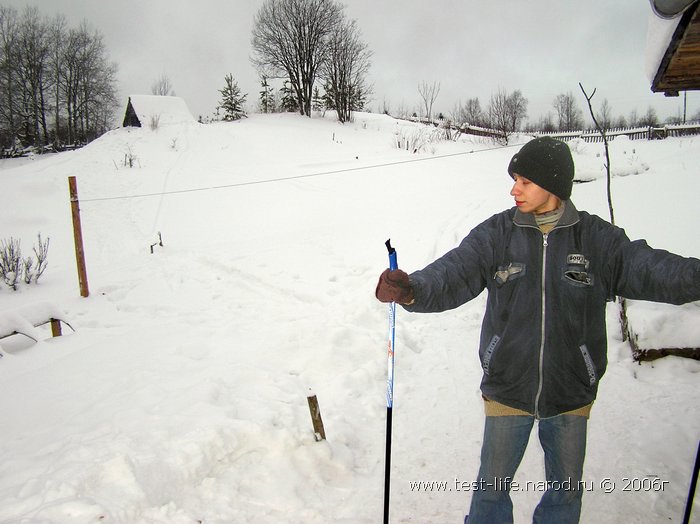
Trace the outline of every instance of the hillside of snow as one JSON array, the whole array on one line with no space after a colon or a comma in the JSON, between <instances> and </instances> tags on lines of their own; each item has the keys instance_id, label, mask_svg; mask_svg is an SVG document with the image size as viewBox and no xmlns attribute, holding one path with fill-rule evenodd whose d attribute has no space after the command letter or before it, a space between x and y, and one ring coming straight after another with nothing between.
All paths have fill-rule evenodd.
<instances>
[{"instance_id":1,"label":"hillside of snow","mask_svg":"<svg viewBox=\"0 0 700 524\"><path fill-rule=\"evenodd\" d=\"M426 129L379 115L357 114L354 122L343 126L331 119L287 115L254 115L239 122L202 125L195 122L114 130L79 151L0 162L2 239L21 239L23 253L30 255L38 233L50 240L48 267L37 284L20 284L15 292L0 283L0 315L48 302L61 311L74 330L64 326L64 336L53 338L45 325L39 343L18 334L0 341L0 520L3 524L168 523L376 523L382 518L384 478L387 308L373 298L377 277L388 264L384 242L390 237L405 271L419 269L458 243L473 226L512 204L506 166L525 136L506 149L482 138L463 137L457 142L428 142L417 154L395 147L398 138L411 141ZM397 523L461 523L471 495L461 486L476 479L484 417L479 391L478 337L485 295L454 311L429 316L397 312L391 520ZM643 523L681 520L700 432L700 408L697 401L700 362L673 357L637 365L620 335L616 305L609 305L609 366L590 419L582 523ZM700 136L635 142L623 137L611 143L615 218L630 236L682 255L700 257L696 207L700 176ZM629 308L634 326L648 346L700 345L700 302L679 307L634 302ZM578 207L608 218L603 145L572 141L578 179L592 181L575 185L572 199ZM90 297L79 297L67 177L77 177ZM524 485L545 480L542 454L535 431L515 480ZM534 488L513 493L516 523L528 523L542 491ZM318 398L328 440L315 442L307 402L310 391Z\"/></svg>"}]
</instances>

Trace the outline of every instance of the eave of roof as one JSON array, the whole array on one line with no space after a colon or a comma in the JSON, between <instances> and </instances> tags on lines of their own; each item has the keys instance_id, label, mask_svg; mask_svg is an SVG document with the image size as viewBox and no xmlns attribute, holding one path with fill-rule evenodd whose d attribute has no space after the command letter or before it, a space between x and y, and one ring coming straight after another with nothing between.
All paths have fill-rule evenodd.
<instances>
[{"instance_id":1,"label":"eave of roof","mask_svg":"<svg viewBox=\"0 0 700 524\"><path fill-rule=\"evenodd\" d=\"M689 2L685 0L685 9L659 65L650 89L655 92L663 92L668 96L677 96L679 91L696 90L700 89L700 2L693 0ZM662 0L651 0L656 3Z\"/></svg>"}]
</instances>

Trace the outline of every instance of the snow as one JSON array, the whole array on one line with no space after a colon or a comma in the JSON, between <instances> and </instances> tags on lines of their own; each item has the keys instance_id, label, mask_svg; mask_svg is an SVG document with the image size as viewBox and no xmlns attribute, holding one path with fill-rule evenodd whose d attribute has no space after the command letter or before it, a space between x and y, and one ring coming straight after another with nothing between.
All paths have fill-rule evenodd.
<instances>
[{"instance_id":1,"label":"snow","mask_svg":"<svg viewBox=\"0 0 700 524\"><path fill-rule=\"evenodd\" d=\"M0 289L0 311L13 311L46 301L63 310L75 331L36 343L19 335L1 340L0 376L2 436L0 447L0 523L26 523L372 523L381 520L384 474L387 308L373 298L376 279L388 263L384 241L390 237L404 270L418 269L458 243L474 225L512 204L506 166L516 147L499 148L486 139L464 136L460 142L433 142L416 155L391 145L417 125L360 113L351 125L293 115L253 115L239 122L202 125L192 121L166 126L116 129L80 150L0 165L2 234L22 239L25 252L39 232L51 240L47 268L40 283ZM392 523L461 522L471 495L461 487L476 478L483 420L477 347L485 296L456 310L430 316L397 311L391 514ZM590 420L582 522L675 522L683 512L700 429L700 408L696 400L700 362L674 357L637 365L620 336L615 305L609 306L609 366ZM700 256L700 239L695 228L700 136L636 142L618 136L611 145L616 220L633 237L686 256ZM698 346L698 304L676 307L631 304L645 313L631 321L649 344ZM572 198L578 207L608 217L603 145L572 141L578 180ZM79 297L67 177L77 176L90 297ZM534 434L516 480L523 485L544 480L543 456ZM513 493L516 523L528 523L542 492L534 489ZM316 443L307 403L309 391L316 393L328 440ZM446 483L443 491L410 489L418 481ZM139 159L131 169L123 161L128 150ZM605 478L617 483L611 494L602 489ZM633 478L649 489L634 489Z\"/></svg>"},{"instance_id":2,"label":"snow","mask_svg":"<svg viewBox=\"0 0 700 524\"><path fill-rule=\"evenodd\" d=\"M176 124L191 123L195 121L183 98L172 96L148 95L131 95L129 98L134 109L142 126L147 127Z\"/></svg>"},{"instance_id":3,"label":"snow","mask_svg":"<svg viewBox=\"0 0 700 524\"><path fill-rule=\"evenodd\" d=\"M21 333L32 337L37 332L35 326L46 323L52 319L57 319L61 320L65 318L64 314L57 305L51 302L46 301L26 305L20 308L9 311L0 311L0 337L10 335L15 332Z\"/></svg>"},{"instance_id":4,"label":"snow","mask_svg":"<svg viewBox=\"0 0 700 524\"><path fill-rule=\"evenodd\" d=\"M657 73L676 28L681 20L681 15L671 18L663 18L655 14L652 10L648 18L647 34L645 58L645 72L651 85Z\"/></svg>"}]
</instances>

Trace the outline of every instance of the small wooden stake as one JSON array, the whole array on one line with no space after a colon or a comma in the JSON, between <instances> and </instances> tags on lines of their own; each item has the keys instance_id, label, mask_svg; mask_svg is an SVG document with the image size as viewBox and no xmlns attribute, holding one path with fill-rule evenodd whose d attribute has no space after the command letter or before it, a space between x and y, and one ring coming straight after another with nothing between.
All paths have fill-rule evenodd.
<instances>
[{"instance_id":1,"label":"small wooden stake","mask_svg":"<svg viewBox=\"0 0 700 524\"><path fill-rule=\"evenodd\" d=\"M312 393L310 393L307 398L312 420L315 437L316 441L325 440L326 438L325 432L324 428L316 395Z\"/></svg>"},{"instance_id":2,"label":"small wooden stake","mask_svg":"<svg viewBox=\"0 0 700 524\"><path fill-rule=\"evenodd\" d=\"M55 337L60 336L62 335L61 324L61 320L51 318L51 326L52 336Z\"/></svg>"},{"instance_id":3,"label":"small wooden stake","mask_svg":"<svg viewBox=\"0 0 700 524\"><path fill-rule=\"evenodd\" d=\"M69 176L69 185L72 214L74 234L75 249L78 274L80 289L80 293L82 297L88 297L89 293L84 251L82 233L77 185L75 176Z\"/></svg>"}]
</instances>

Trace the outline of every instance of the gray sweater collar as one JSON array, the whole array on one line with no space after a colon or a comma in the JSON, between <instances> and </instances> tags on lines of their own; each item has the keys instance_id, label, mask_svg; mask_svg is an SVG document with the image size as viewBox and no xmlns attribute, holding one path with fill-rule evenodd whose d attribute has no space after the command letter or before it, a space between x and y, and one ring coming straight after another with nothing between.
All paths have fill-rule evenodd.
<instances>
[{"instance_id":1,"label":"gray sweater collar","mask_svg":"<svg viewBox=\"0 0 700 524\"><path fill-rule=\"evenodd\" d=\"M579 216L578 211L572 201L568 200L563 202L564 207L564 212L556 227L564 227L573 225L579 221ZM520 226L525 226L538 227L534 214L530 213L523 213L518 209L516 208L513 220L514 224Z\"/></svg>"}]
</instances>

